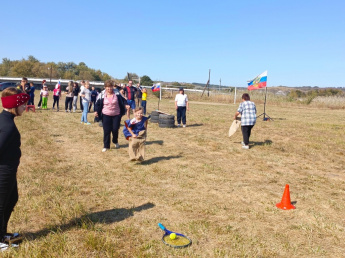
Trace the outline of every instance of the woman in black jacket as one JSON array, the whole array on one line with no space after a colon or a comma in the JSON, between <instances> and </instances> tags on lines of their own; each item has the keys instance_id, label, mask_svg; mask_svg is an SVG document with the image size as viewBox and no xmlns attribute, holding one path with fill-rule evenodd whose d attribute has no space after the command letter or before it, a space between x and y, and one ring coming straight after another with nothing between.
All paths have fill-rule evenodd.
<instances>
[{"instance_id":1,"label":"woman in black jacket","mask_svg":"<svg viewBox=\"0 0 345 258\"><path fill-rule=\"evenodd\" d=\"M77 82L74 82L73 87L72 93L73 97L73 112L76 112L78 99L79 89L79 87Z\"/></svg>"},{"instance_id":2,"label":"woman in black jacket","mask_svg":"<svg viewBox=\"0 0 345 258\"><path fill-rule=\"evenodd\" d=\"M119 148L118 139L118 133L122 116L126 113L126 109L130 107L124 103L126 103L125 98L116 90L114 90L114 83L110 80L108 80L104 83L105 89L103 93L99 94L95 107L95 116L102 120L103 126L104 135L103 139L104 143L104 147L101 152L104 152L110 149L110 140L111 132L113 135L112 143L113 141L115 148Z\"/></svg>"},{"instance_id":3,"label":"woman in black jacket","mask_svg":"<svg viewBox=\"0 0 345 258\"><path fill-rule=\"evenodd\" d=\"M30 96L15 88L7 88L2 93L1 101L4 109L0 115L0 246L1 250L7 249L9 241L13 242L13 237L18 237L18 233L12 234L7 233L7 226L12 212L18 200L17 177L16 177L21 155L20 144L21 146L20 134L14 122L14 118L17 116L21 116L25 109Z\"/></svg>"}]
</instances>

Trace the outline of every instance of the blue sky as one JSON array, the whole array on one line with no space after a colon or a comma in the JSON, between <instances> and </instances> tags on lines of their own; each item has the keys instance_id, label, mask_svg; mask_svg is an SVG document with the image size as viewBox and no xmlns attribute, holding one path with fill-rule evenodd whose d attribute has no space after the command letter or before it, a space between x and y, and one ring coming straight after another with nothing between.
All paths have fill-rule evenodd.
<instances>
[{"instance_id":1,"label":"blue sky","mask_svg":"<svg viewBox=\"0 0 345 258\"><path fill-rule=\"evenodd\" d=\"M89 67L101 70L116 78L124 78L127 72L134 72L141 76L148 75L153 80L206 83L211 68L211 84L218 84L221 78L222 85L246 87L246 81L267 70L268 74L268 86L300 86L345 87L345 0L325 0L281 1L276 0L210 1L179 0L153 1L119 1L115 0L83 1L66 0L56 1L19 1L1 1L0 41L0 58L19 59L32 55L43 62L85 62Z\"/></svg>"}]
</instances>

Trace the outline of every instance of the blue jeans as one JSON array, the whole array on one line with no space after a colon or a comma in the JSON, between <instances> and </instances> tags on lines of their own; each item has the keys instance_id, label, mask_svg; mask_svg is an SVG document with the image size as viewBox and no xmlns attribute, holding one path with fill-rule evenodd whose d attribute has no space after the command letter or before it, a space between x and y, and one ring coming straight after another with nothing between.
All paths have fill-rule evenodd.
<instances>
[{"instance_id":1,"label":"blue jeans","mask_svg":"<svg viewBox=\"0 0 345 258\"><path fill-rule=\"evenodd\" d=\"M84 101L82 102L83 106L83 110L81 120L81 122L87 123L88 122L87 120L88 108L89 102L84 102Z\"/></svg>"},{"instance_id":2,"label":"blue jeans","mask_svg":"<svg viewBox=\"0 0 345 258\"><path fill-rule=\"evenodd\" d=\"M142 100L141 105L141 106L143 110L143 114L146 115L146 100Z\"/></svg>"}]
</instances>

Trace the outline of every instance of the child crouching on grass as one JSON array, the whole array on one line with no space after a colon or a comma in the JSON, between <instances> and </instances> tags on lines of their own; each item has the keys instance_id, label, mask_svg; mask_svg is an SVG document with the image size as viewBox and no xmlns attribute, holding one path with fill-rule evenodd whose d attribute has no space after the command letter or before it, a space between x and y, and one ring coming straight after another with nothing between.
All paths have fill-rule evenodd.
<instances>
[{"instance_id":1,"label":"child crouching on grass","mask_svg":"<svg viewBox=\"0 0 345 258\"><path fill-rule=\"evenodd\" d=\"M133 161L137 160L138 161L143 161L145 157L145 151L146 133L148 118L144 116L143 117L143 113L142 108L137 108L134 112L134 118L130 120L126 120L123 132L127 140L129 140L129 152L130 160Z\"/></svg>"}]
</instances>

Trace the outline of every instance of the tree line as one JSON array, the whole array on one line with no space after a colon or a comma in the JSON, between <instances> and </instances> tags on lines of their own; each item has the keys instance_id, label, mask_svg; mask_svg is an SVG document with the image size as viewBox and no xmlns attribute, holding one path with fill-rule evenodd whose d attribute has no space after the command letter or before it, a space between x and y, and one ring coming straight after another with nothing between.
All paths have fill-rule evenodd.
<instances>
[{"instance_id":1,"label":"tree line","mask_svg":"<svg viewBox=\"0 0 345 258\"><path fill-rule=\"evenodd\" d=\"M307 91L295 90L291 90L287 96L293 99L303 98L307 97L314 98L318 96L343 96L345 95L343 91L340 89L329 88L325 89L316 89Z\"/></svg>"},{"instance_id":2,"label":"tree line","mask_svg":"<svg viewBox=\"0 0 345 258\"><path fill-rule=\"evenodd\" d=\"M24 58L20 60L11 60L7 58L3 58L0 64L0 76L13 77L22 77L45 78L57 78L75 80L104 81L112 78L110 75L99 70L94 69L90 68L83 62L76 64L73 62L46 62L48 63L41 62L33 56L31 55L26 59Z\"/></svg>"},{"instance_id":3,"label":"tree line","mask_svg":"<svg viewBox=\"0 0 345 258\"><path fill-rule=\"evenodd\" d=\"M101 81L105 81L111 79L115 80L119 83L127 83L129 79L133 79L137 82L139 78L138 75L135 73L129 73L122 79L116 79L98 69L98 70L90 68L83 62L77 64L73 62L60 62L56 63L52 62L46 62L48 63L41 62L33 56L29 55L27 59L24 58L20 60L11 60L7 58L3 58L0 64L0 76L9 77L21 77L44 78L58 78L71 80L75 81L78 80ZM140 78L140 80L142 85L150 86L154 83L149 76L145 75Z\"/></svg>"}]
</instances>

